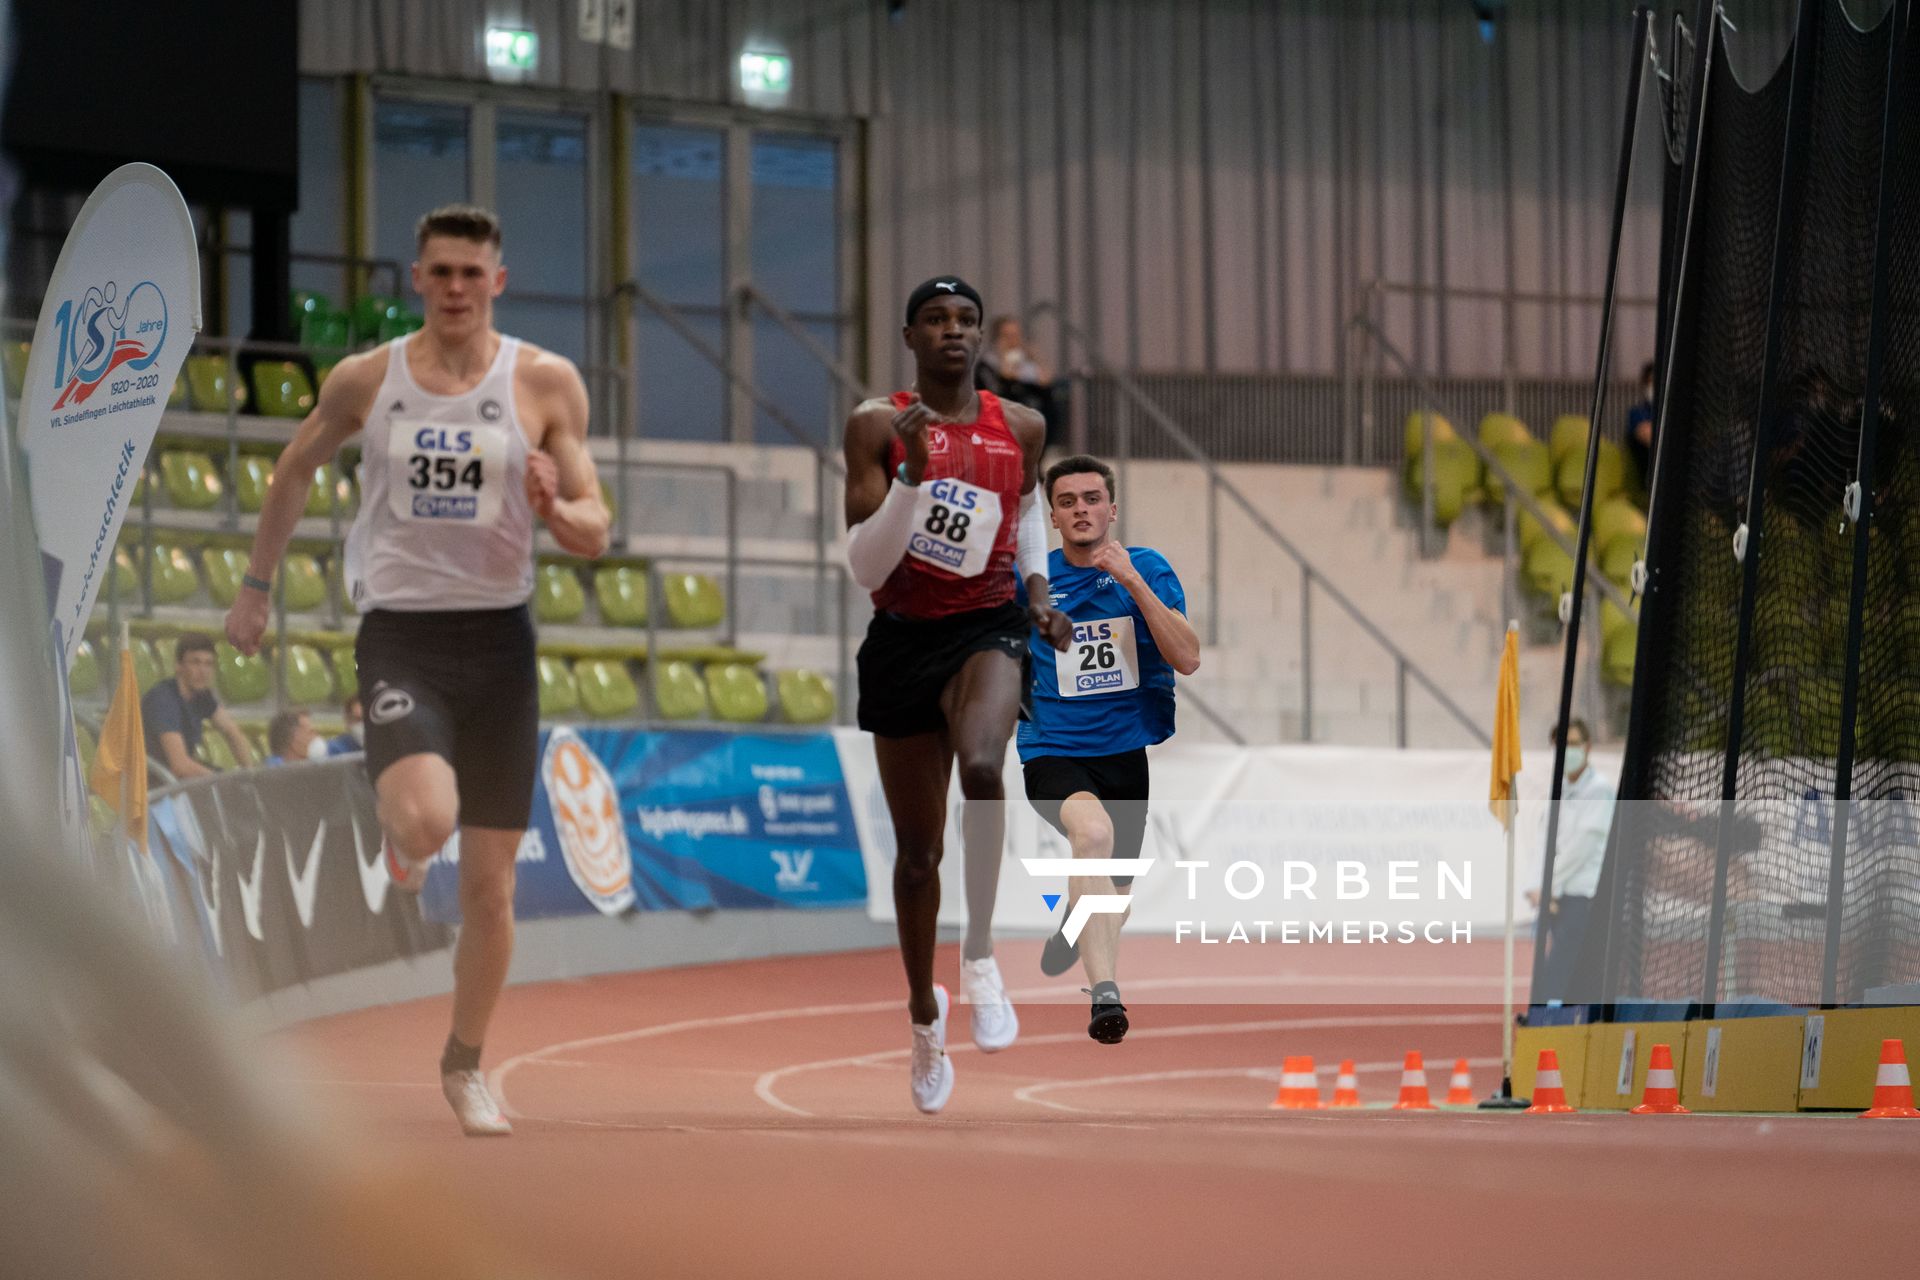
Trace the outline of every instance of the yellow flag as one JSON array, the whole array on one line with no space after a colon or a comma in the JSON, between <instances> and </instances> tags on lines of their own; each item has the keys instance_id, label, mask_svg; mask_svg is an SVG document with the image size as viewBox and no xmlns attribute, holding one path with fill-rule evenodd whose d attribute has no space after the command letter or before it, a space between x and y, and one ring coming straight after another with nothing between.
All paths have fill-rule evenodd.
<instances>
[{"instance_id":1,"label":"yellow flag","mask_svg":"<svg viewBox=\"0 0 1920 1280\"><path fill-rule=\"evenodd\" d=\"M1522 766L1519 719L1519 663L1517 625L1511 622L1506 632L1499 673L1495 721L1492 737L1492 759L1489 806L1504 828L1510 829L1514 814L1516 797L1515 778Z\"/></svg>"},{"instance_id":2,"label":"yellow flag","mask_svg":"<svg viewBox=\"0 0 1920 1280\"><path fill-rule=\"evenodd\" d=\"M148 849L148 805L146 755L140 693L131 650L123 645L120 655L120 674L89 772L89 785L100 798L122 816L124 828L144 853Z\"/></svg>"}]
</instances>

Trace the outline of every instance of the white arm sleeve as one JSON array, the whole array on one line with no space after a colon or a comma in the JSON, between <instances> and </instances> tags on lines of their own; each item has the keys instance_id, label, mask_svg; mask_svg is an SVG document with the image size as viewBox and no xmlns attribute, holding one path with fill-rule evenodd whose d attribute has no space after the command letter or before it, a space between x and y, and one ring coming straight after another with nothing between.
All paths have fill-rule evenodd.
<instances>
[{"instance_id":1,"label":"white arm sleeve","mask_svg":"<svg viewBox=\"0 0 1920 1280\"><path fill-rule=\"evenodd\" d=\"M1049 547L1045 520L1039 501L1040 487L1036 485L1034 489L1022 496L1019 508L1019 522L1017 531L1016 560L1017 571L1022 582L1034 575L1047 577Z\"/></svg>"},{"instance_id":2,"label":"white arm sleeve","mask_svg":"<svg viewBox=\"0 0 1920 1280\"><path fill-rule=\"evenodd\" d=\"M871 517L852 526L848 531L847 558L854 580L867 591L877 590L887 581L903 557L910 537L917 487L907 485L896 478L891 484L884 502Z\"/></svg>"}]
</instances>

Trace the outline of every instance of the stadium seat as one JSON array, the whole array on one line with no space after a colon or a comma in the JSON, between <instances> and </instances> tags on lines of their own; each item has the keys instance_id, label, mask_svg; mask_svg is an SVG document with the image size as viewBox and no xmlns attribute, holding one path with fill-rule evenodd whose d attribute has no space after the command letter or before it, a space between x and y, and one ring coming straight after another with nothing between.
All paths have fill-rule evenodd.
<instances>
[{"instance_id":1,"label":"stadium seat","mask_svg":"<svg viewBox=\"0 0 1920 1280\"><path fill-rule=\"evenodd\" d=\"M159 605L169 605L182 603L190 599L198 592L200 584L192 559L183 547L157 542L153 544L149 570L152 603Z\"/></svg>"},{"instance_id":2,"label":"stadium seat","mask_svg":"<svg viewBox=\"0 0 1920 1280\"><path fill-rule=\"evenodd\" d=\"M801 669L779 672L776 678L778 701L783 718L791 723L816 724L829 722L835 713L835 700L831 685L819 674L810 670Z\"/></svg>"},{"instance_id":3,"label":"stadium seat","mask_svg":"<svg viewBox=\"0 0 1920 1280\"><path fill-rule=\"evenodd\" d=\"M196 411L223 413L227 411L230 394L232 404L243 409L247 400L246 387L238 382L229 383L227 361L223 355L189 355L186 362L190 406Z\"/></svg>"},{"instance_id":4,"label":"stadium seat","mask_svg":"<svg viewBox=\"0 0 1920 1280\"><path fill-rule=\"evenodd\" d=\"M1602 646L1601 675L1606 683L1619 687L1631 687L1637 649L1637 628L1630 626L1617 627L1604 635Z\"/></svg>"},{"instance_id":5,"label":"stadium seat","mask_svg":"<svg viewBox=\"0 0 1920 1280\"><path fill-rule=\"evenodd\" d=\"M187 406L189 401L189 391L184 369L177 374L169 394L166 407L172 410L178 410Z\"/></svg>"},{"instance_id":6,"label":"stadium seat","mask_svg":"<svg viewBox=\"0 0 1920 1280\"><path fill-rule=\"evenodd\" d=\"M285 585L284 590L286 606L289 611L306 612L318 609L325 604L327 596L327 581L316 558L309 552L290 552L283 561L279 576Z\"/></svg>"},{"instance_id":7,"label":"stadium seat","mask_svg":"<svg viewBox=\"0 0 1920 1280\"><path fill-rule=\"evenodd\" d=\"M1640 541L1629 533L1621 533L1610 541L1602 552L1599 561L1600 570L1605 577L1624 590L1631 586L1631 574L1633 566L1638 560L1640 552Z\"/></svg>"},{"instance_id":8,"label":"stadium seat","mask_svg":"<svg viewBox=\"0 0 1920 1280\"><path fill-rule=\"evenodd\" d=\"M357 668L357 657L352 642L334 645L330 651L336 694L342 703L358 693Z\"/></svg>"},{"instance_id":9,"label":"stadium seat","mask_svg":"<svg viewBox=\"0 0 1920 1280\"><path fill-rule=\"evenodd\" d=\"M1570 453L1584 454L1587 445L1589 426L1586 417L1575 415L1560 415L1554 422L1550 431L1549 444L1552 461L1557 473L1565 457Z\"/></svg>"},{"instance_id":10,"label":"stadium seat","mask_svg":"<svg viewBox=\"0 0 1920 1280\"><path fill-rule=\"evenodd\" d=\"M1467 443L1456 438L1436 441L1433 463L1434 499L1434 516L1437 526L1444 528L1450 526L1479 495L1482 473L1480 460ZM1420 504L1425 475L1425 464L1419 455L1409 456L1406 465L1406 489L1409 500L1416 506Z\"/></svg>"},{"instance_id":11,"label":"stadium seat","mask_svg":"<svg viewBox=\"0 0 1920 1280\"><path fill-rule=\"evenodd\" d=\"M670 720L689 720L706 718L708 711L707 690L695 668L689 663L681 661L669 661L654 664L653 684L655 708L660 718Z\"/></svg>"},{"instance_id":12,"label":"stadium seat","mask_svg":"<svg viewBox=\"0 0 1920 1280\"><path fill-rule=\"evenodd\" d=\"M1523 558L1522 578L1534 592L1552 602L1557 602L1561 594L1570 588L1573 576L1573 561L1569 554L1551 540L1542 538L1526 551Z\"/></svg>"},{"instance_id":13,"label":"stadium seat","mask_svg":"<svg viewBox=\"0 0 1920 1280\"><path fill-rule=\"evenodd\" d=\"M1624 485L1625 471L1624 456L1618 447L1607 441L1601 441L1596 458L1596 478L1594 499L1596 507L1619 493ZM1556 489L1561 500L1571 509L1577 509L1582 497L1582 489L1585 476L1585 454L1574 450L1562 457L1556 468Z\"/></svg>"},{"instance_id":14,"label":"stadium seat","mask_svg":"<svg viewBox=\"0 0 1920 1280\"><path fill-rule=\"evenodd\" d=\"M614 658L585 658L576 663L575 670L581 703L590 717L601 720L636 716L639 705L639 692L624 661Z\"/></svg>"},{"instance_id":15,"label":"stadium seat","mask_svg":"<svg viewBox=\"0 0 1920 1280\"><path fill-rule=\"evenodd\" d=\"M300 327L296 330L300 344L313 352L320 381L324 381L323 367L328 371L353 345L351 320L346 312L330 308L310 313Z\"/></svg>"},{"instance_id":16,"label":"stadium seat","mask_svg":"<svg viewBox=\"0 0 1920 1280\"><path fill-rule=\"evenodd\" d=\"M1632 615L1621 609L1610 600L1601 599L1599 603L1600 611L1600 627L1603 638L1622 628L1634 628L1638 625Z\"/></svg>"},{"instance_id":17,"label":"stadium seat","mask_svg":"<svg viewBox=\"0 0 1920 1280\"><path fill-rule=\"evenodd\" d=\"M98 691L102 682L98 660L91 642L83 638L76 646L69 667L69 692L74 698L86 697Z\"/></svg>"},{"instance_id":18,"label":"stadium seat","mask_svg":"<svg viewBox=\"0 0 1920 1280\"><path fill-rule=\"evenodd\" d=\"M581 701L580 687L576 676L563 659L542 653L537 663L540 715L544 720L573 714L579 709Z\"/></svg>"},{"instance_id":19,"label":"stadium seat","mask_svg":"<svg viewBox=\"0 0 1920 1280\"><path fill-rule=\"evenodd\" d=\"M1542 499L1541 504L1547 515L1549 524L1563 534L1571 542L1577 532L1577 523L1573 516L1552 499ZM1518 541L1523 552L1531 549L1536 542L1549 541L1541 524L1529 513L1523 510L1518 516L1517 525Z\"/></svg>"},{"instance_id":20,"label":"stadium seat","mask_svg":"<svg viewBox=\"0 0 1920 1280\"><path fill-rule=\"evenodd\" d=\"M161 671L170 674L175 670L179 638L178 634L160 634L153 637L150 642L156 663Z\"/></svg>"},{"instance_id":21,"label":"stadium seat","mask_svg":"<svg viewBox=\"0 0 1920 1280\"><path fill-rule=\"evenodd\" d=\"M704 574L674 573L663 575L661 582L662 592L671 626L678 628L710 628L718 625L724 617L724 600L716 580Z\"/></svg>"},{"instance_id":22,"label":"stadium seat","mask_svg":"<svg viewBox=\"0 0 1920 1280\"><path fill-rule=\"evenodd\" d=\"M369 342L377 340L382 322L398 316L402 311L402 305L398 299L384 295L365 295L355 300L350 312L353 336L356 342Z\"/></svg>"},{"instance_id":23,"label":"stadium seat","mask_svg":"<svg viewBox=\"0 0 1920 1280\"><path fill-rule=\"evenodd\" d=\"M1404 433L1404 456L1409 460L1419 457L1424 447L1425 433L1424 422L1430 417L1433 423L1432 432L1435 442L1457 439L1457 433L1450 422L1443 416L1415 411L1407 416Z\"/></svg>"},{"instance_id":24,"label":"stadium seat","mask_svg":"<svg viewBox=\"0 0 1920 1280\"><path fill-rule=\"evenodd\" d=\"M120 601L127 602L137 599L139 590L139 577L133 556L125 545L115 547L110 580L102 586L101 598L108 598L109 591L117 594Z\"/></svg>"},{"instance_id":25,"label":"stadium seat","mask_svg":"<svg viewBox=\"0 0 1920 1280\"><path fill-rule=\"evenodd\" d=\"M175 449L164 451L161 456L161 470L169 502L175 507L191 510L209 510L220 502L223 492L222 482L208 455L196 451Z\"/></svg>"},{"instance_id":26,"label":"stadium seat","mask_svg":"<svg viewBox=\"0 0 1920 1280\"><path fill-rule=\"evenodd\" d=\"M97 743L95 737L85 724L75 722L76 747L81 761L83 772L90 774L93 761L97 748Z\"/></svg>"},{"instance_id":27,"label":"stadium seat","mask_svg":"<svg viewBox=\"0 0 1920 1280\"><path fill-rule=\"evenodd\" d=\"M216 770L229 771L239 768L239 764L224 734L209 723L203 727L198 756L201 762Z\"/></svg>"},{"instance_id":28,"label":"stadium seat","mask_svg":"<svg viewBox=\"0 0 1920 1280\"><path fill-rule=\"evenodd\" d=\"M251 367L250 378L254 402L261 414L271 417L296 419L303 418L312 410L315 400L315 391L304 368L293 361L259 361Z\"/></svg>"},{"instance_id":29,"label":"stadium seat","mask_svg":"<svg viewBox=\"0 0 1920 1280\"><path fill-rule=\"evenodd\" d=\"M136 684L143 695L162 679L172 676L172 663L162 669L150 643L144 637L132 636L129 643L134 662Z\"/></svg>"},{"instance_id":30,"label":"stadium seat","mask_svg":"<svg viewBox=\"0 0 1920 1280\"><path fill-rule=\"evenodd\" d=\"M743 664L714 664L706 668L706 680L712 708L720 720L737 723L750 723L765 720L768 708L766 683L759 671Z\"/></svg>"},{"instance_id":31,"label":"stadium seat","mask_svg":"<svg viewBox=\"0 0 1920 1280\"><path fill-rule=\"evenodd\" d=\"M4 348L0 348L0 364L4 365L5 394L11 399L18 399L23 393L32 343L25 341L12 341L4 344Z\"/></svg>"},{"instance_id":32,"label":"stadium seat","mask_svg":"<svg viewBox=\"0 0 1920 1280\"><path fill-rule=\"evenodd\" d=\"M1540 441L1527 440L1520 442L1503 442L1490 446L1495 458L1530 495L1538 496L1552 493L1553 478L1548 447ZM1485 479L1489 505L1496 507L1503 506L1505 499L1505 484L1489 469Z\"/></svg>"},{"instance_id":33,"label":"stadium seat","mask_svg":"<svg viewBox=\"0 0 1920 1280\"><path fill-rule=\"evenodd\" d=\"M1603 502L1596 502L1593 522L1592 545L1601 552L1612 546L1616 539L1624 536L1637 545L1644 539L1647 527L1645 515L1624 495L1616 495Z\"/></svg>"},{"instance_id":34,"label":"stadium seat","mask_svg":"<svg viewBox=\"0 0 1920 1280\"><path fill-rule=\"evenodd\" d=\"M337 500L342 518L352 515L352 486L329 465L323 465L314 471L308 490L303 515L313 518L325 518L331 516L333 503ZM328 488L331 480L332 491Z\"/></svg>"},{"instance_id":35,"label":"stadium seat","mask_svg":"<svg viewBox=\"0 0 1920 1280\"><path fill-rule=\"evenodd\" d=\"M535 618L542 624L565 624L577 621L585 612L585 596L577 572L569 565L542 563L537 567L533 592Z\"/></svg>"},{"instance_id":36,"label":"stadium seat","mask_svg":"<svg viewBox=\"0 0 1920 1280\"><path fill-rule=\"evenodd\" d=\"M594 583L601 621L608 625L626 627L645 627L648 615L647 569L635 566L618 565L599 568L594 575Z\"/></svg>"},{"instance_id":37,"label":"stadium seat","mask_svg":"<svg viewBox=\"0 0 1920 1280\"><path fill-rule=\"evenodd\" d=\"M301 289L292 291L290 298L290 315L291 327L298 333L310 315L332 309L331 302L326 296L315 291Z\"/></svg>"},{"instance_id":38,"label":"stadium seat","mask_svg":"<svg viewBox=\"0 0 1920 1280\"><path fill-rule=\"evenodd\" d=\"M236 502L240 511L249 514L256 514L262 509L272 474L272 460L260 455L248 453L239 457L234 481Z\"/></svg>"},{"instance_id":39,"label":"stadium seat","mask_svg":"<svg viewBox=\"0 0 1920 1280\"><path fill-rule=\"evenodd\" d=\"M334 697L334 684L332 674L318 649L306 644L294 643L288 645L286 657L286 687L288 700L295 705L311 707L332 703Z\"/></svg>"},{"instance_id":40,"label":"stadium seat","mask_svg":"<svg viewBox=\"0 0 1920 1280\"><path fill-rule=\"evenodd\" d=\"M420 314L403 310L397 314L386 317L379 322L374 335L378 341L383 342L417 331L424 326L424 318Z\"/></svg>"},{"instance_id":41,"label":"stadium seat","mask_svg":"<svg viewBox=\"0 0 1920 1280\"><path fill-rule=\"evenodd\" d=\"M1536 443L1524 424L1515 416L1504 413L1490 413L1481 420L1477 432L1477 438L1482 446L1491 450L1503 444L1527 444Z\"/></svg>"},{"instance_id":42,"label":"stadium seat","mask_svg":"<svg viewBox=\"0 0 1920 1280\"><path fill-rule=\"evenodd\" d=\"M232 547L209 547L204 550L202 561L208 592L214 603L222 608L230 607L238 595L242 578L247 571L249 560L248 552Z\"/></svg>"},{"instance_id":43,"label":"stadium seat","mask_svg":"<svg viewBox=\"0 0 1920 1280\"><path fill-rule=\"evenodd\" d=\"M236 705L261 701L267 698L272 688L272 671L264 657L242 655L224 640L216 641L216 681L222 702Z\"/></svg>"}]
</instances>

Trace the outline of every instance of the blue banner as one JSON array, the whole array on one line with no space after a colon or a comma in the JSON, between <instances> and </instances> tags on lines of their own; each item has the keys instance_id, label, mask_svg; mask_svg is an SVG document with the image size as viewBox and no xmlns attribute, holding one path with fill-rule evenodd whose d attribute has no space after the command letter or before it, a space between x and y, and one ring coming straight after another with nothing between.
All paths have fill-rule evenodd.
<instances>
[{"instance_id":1,"label":"blue banner","mask_svg":"<svg viewBox=\"0 0 1920 1280\"><path fill-rule=\"evenodd\" d=\"M831 734L759 735L711 731L655 732L566 726L543 732L531 825L518 853L515 910L519 919L626 910L695 910L719 907L834 908L865 905L865 872L839 757ZM428 920L457 922L456 849L451 849L431 868L421 906Z\"/></svg>"}]
</instances>

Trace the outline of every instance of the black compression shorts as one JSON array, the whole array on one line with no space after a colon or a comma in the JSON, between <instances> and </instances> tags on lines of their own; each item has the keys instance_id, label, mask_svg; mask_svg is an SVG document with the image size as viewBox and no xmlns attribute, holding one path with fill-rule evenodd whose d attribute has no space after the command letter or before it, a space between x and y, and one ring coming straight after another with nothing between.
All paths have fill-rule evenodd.
<instances>
[{"instance_id":1,"label":"black compression shorts","mask_svg":"<svg viewBox=\"0 0 1920 1280\"><path fill-rule=\"evenodd\" d=\"M1044 820L1063 835L1067 835L1061 816L1062 802L1076 793L1087 792L1101 800L1114 827L1113 858L1134 859L1140 857L1146 829L1149 793L1149 770L1146 748L1111 755L1084 757L1053 755L1036 757L1023 763L1027 797ZM1114 876L1115 887L1130 886L1132 877Z\"/></svg>"},{"instance_id":2,"label":"black compression shorts","mask_svg":"<svg viewBox=\"0 0 1920 1280\"><path fill-rule=\"evenodd\" d=\"M974 653L990 650L1003 652L1025 668L1030 625L1026 611L1015 603L935 618L917 619L886 612L875 613L857 657L859 727L882 737L899 738L944 730L948 723L939 702L948 683Z\"/></svg>"}]
</instances>

